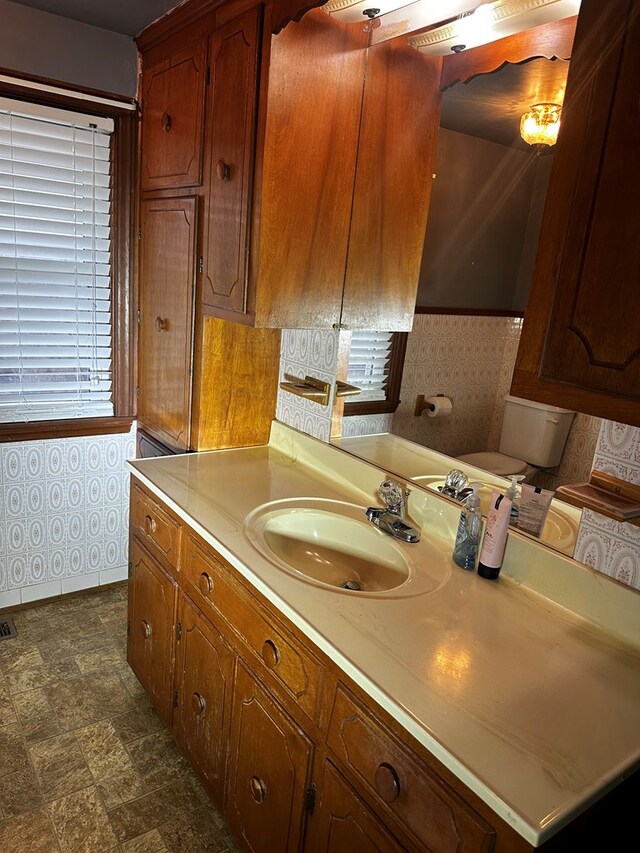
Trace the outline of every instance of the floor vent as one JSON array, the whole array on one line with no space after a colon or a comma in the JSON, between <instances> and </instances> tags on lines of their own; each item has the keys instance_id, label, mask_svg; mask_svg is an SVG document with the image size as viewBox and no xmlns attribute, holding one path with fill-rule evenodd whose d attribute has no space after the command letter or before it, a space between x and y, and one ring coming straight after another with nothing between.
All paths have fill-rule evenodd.
<instances>
[{"instance_id":1,"label":"floor vent","mask_svg":"<svg viewBox=\"0 0 640 853\"><path fill-rule=\"evenodd\" d=\"M14 623L12 619L5 619L0 621L0 640L9 639L9 638L17 636L17 631Z\"/></svg>"}]
</instances>

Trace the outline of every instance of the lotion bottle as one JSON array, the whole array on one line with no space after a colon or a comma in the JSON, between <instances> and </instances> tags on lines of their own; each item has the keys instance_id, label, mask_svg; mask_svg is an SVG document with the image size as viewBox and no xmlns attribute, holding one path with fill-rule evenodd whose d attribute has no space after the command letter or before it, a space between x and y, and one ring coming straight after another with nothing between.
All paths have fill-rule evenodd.
<instances>
[{"instance_id":1,"label":"lotion bottle","mask_svg":"<svg viewBox=\"0 0 640 853\"><path fill-rule=\"evenodd\" d=\"M482 528L482 517L480 509L480 498L478 492L483 484L477 482L469 484L472 491L466 499L460 517L453 553L453 561L462 568L471 571L475 570L476 560Z\"/></svg>"},{"instance_id":2,"label":"lotion bottle","mask_svg":"<svg viewBox=\"0 0 640 853\"><path fill-rule=\"evenodd\" d=\"M478 573L481 577L494 580L498 578L502 565L507 538L511 507L511 500L498 491L493 491L479 560Z\"/></svg>"},{"instance_id":3,"label":"lotion bottle","mask_svg":"<svg viewBox=\"0 0 640 853\"><path fill-rule=\"evenodd\" d=\"M520 498L520 487L517 485L525 479L525 475L511 475L511 484L506 492L506 497L512 501L509 524L515 527L518 525Z\"/></svg>"}]
</instances>

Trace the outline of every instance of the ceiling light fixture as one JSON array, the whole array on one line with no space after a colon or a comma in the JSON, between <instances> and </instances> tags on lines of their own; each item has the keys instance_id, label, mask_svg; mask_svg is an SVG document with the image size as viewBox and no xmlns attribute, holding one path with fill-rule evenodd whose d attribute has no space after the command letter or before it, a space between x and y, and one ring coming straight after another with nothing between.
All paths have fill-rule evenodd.
<instances>
[{"instance_id":1,"label":"ceiling light fixture","mask_svg":"<svg viewBox=\"0 0 640 853\"><path fill-rule=\"evenodd\" d=\"M540 103L532 106L530 110L522 116L520 124L520 132L522 137L527 144L538 146L553 146L556 142L560 126L560 118L562 109L561 105L554 103ZM537 150L540 152L541 147Z\"/></svg>"}]
</instances>

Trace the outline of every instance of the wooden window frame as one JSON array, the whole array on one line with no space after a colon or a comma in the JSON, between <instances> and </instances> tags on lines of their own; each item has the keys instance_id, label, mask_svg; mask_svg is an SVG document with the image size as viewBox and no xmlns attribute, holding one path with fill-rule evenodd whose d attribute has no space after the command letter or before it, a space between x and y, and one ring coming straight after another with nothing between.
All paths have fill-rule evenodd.
<instances>
[{"instance_id":1,"label":"wooden window frame","mask_svg":"<svg viewBox=\"0 0 640 853\"><path fill-rule=\"evenodd\" d=\"M400 393L408 336L408 332L396 332L392 334L389 361L390 367L385 400L363 402L353 401L345 402L343 417L363 415L382 414L394 413L398 408L400 401Z\"/></svg>"},{"instance_id":2,"label":"wooden window frame","mask_svg":"<svg viewBox=\"0 0 640 853\"><path fill-rule=\"evenodd\" d=\"M138 112L130 106L136 103L133 99L98 91L69 86L53 81L0 69L0 73L10 75L16 82L0 82L0 96L112 118L114 122L111 151L112 197L112 235L111 242L112 288L111 314L112 328L112 370L114 415L109 417L83 418L7 423L0 423L0 442L110 434L128 432L135 417L135 325L133 319L134 248ZM55 92L37 89L33 84L57 88ZM76 97L79 93L98 100Z\"/></svg>"}]
</instances>

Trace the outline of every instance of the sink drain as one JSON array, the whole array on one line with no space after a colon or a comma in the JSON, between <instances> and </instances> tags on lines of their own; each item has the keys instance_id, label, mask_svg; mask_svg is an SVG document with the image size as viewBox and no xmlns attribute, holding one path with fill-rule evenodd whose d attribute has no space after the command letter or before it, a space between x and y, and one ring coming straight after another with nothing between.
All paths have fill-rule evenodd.
<instances>
[{"instance_id":1,"label":"sink drain","mask_svg":"<svg viewBox=\"0 0 640 853\"><path fill-rule=\"evenodd\" d=\"M346 580L342 585L342 587L348 590L356 591L360 591L361 587L359 582L355 580Z\"/></svg>"}]
</instances>

